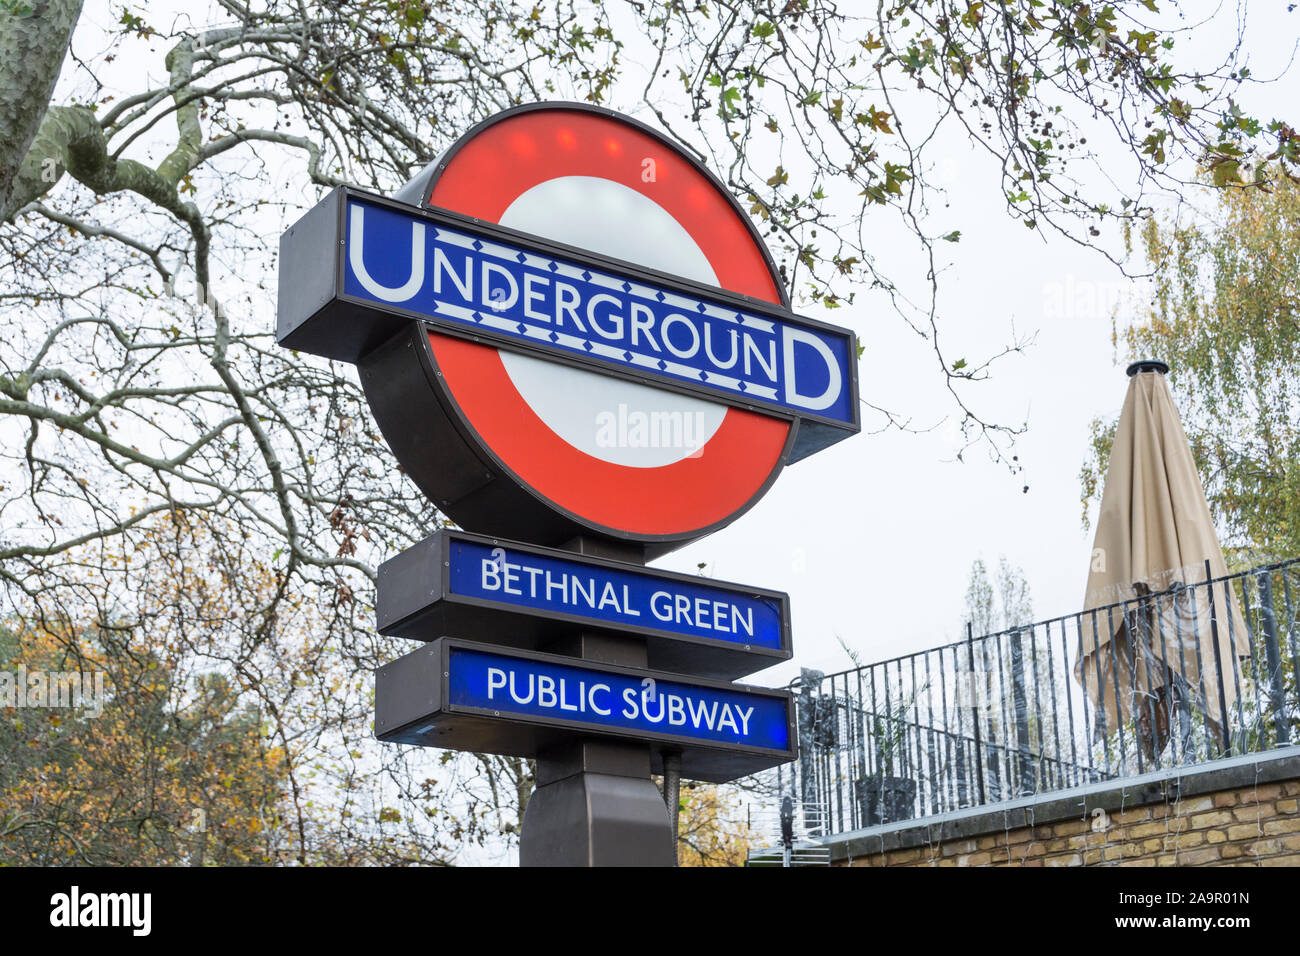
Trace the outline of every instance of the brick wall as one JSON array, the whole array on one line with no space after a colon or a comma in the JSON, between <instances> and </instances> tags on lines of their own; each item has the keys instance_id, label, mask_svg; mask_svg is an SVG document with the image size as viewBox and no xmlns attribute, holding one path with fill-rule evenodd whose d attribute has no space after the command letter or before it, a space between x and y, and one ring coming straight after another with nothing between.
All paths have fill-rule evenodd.
<instances>
[{"instance_id":1,"label":"brick wall","mask_svg":"<svg viewBox=\"0 0 1300 956\"><path fill-rule=\"evenodd\" d=\"M1300 865L1300 747L1273 755L1205 765L1190 774L1155 774L1080 791L1050 794L1039 800L1024 799L992 811L982 808L917 823L859 831L841 836L832 842L832 861L841 865L866 866L1296 866Z\"/></svg>"}]
</instances>

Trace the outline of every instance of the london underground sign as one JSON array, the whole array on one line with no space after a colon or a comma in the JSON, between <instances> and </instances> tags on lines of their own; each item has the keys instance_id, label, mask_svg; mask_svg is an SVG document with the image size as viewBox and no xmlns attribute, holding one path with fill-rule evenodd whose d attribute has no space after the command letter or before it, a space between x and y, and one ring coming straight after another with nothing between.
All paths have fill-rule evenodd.
<instances>
[{"instance_id":1,"label":"london underground sign","mask_svg":"<svg viewBox=\"0 0 1300 956\"><path fill-rule=\"evenodd\" d=\"M761 498L783 468L860 431L856 341L853 332L794 314L777 267L749 218L721 183L679 145L651 128L611 111L574 104L534 104L505 111L477 126L391 198L339 187L282 235L277 340L286 347L356 364L375 419L406 474L462 530L444 529L380 565L375 608L379 632L424 642L376 673L376 736L385 741L536 758L537 778L520 841L521 863L664 863L673 860L667 812L649 776L651 770L709 781L732 780L795 758L794 705L790 692L726 683L792 657L789 600L780 592L646 568L645 562L729 524Z\"/></svg>"},{"instance_id":2,"label":"london underground sign","mask_svg":"<svg viewBox=\"0 0 1300 956\"><path fill-rule=\"evenodd\" d=\"M712 177L663 137L612 113L543 104L497 117L472 132L403 194L424 208L340 188L293 227L282 242L281 281L302 291L281 303L277 332L282 345L358 363L377 422L414 480L442 509L465 527L553 545L590 532L641 541L653 556L728 524L760 498L783 467L860 430L853 333L793 315L766 250L740 208Z\"/></svg>"}]
</instances>

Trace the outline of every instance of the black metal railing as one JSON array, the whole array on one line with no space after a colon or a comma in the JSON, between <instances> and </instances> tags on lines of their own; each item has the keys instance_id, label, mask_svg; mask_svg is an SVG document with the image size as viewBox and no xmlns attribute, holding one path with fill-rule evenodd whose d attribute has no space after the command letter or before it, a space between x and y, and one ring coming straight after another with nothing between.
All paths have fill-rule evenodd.
<instances>
[{"instance_id":1,"label":"black metal railing","mask_svg":"<svg viewBox=\"0 0 1300 956\"><path fill-rule=\"evenodd\" d=\"M793 684L799 707L800 758L794 769L794 788L804 806L817 808L823 832L832 833L929 816L1151 771L1300 743L1300 563L1299 559L1214 579L1204 572L1199 581L1079 613L984 635L830 675L806 670ZM783 789L790 787L790 771L785 769Z\"/></svg>"}]
</instances>

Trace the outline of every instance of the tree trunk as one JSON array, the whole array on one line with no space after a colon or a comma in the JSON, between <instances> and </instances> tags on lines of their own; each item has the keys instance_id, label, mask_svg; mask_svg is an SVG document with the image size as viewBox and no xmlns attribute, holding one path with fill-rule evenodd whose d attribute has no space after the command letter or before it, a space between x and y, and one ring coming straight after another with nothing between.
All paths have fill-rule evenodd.
<instances>
[{"instance_id":1,"label":"tree trunk","mask_svg":"<svg viewBox=\"0 0 1300 956\"><path fill-rule=\"evenodd\" d=\"M82 0L33 0L29 3L6 4L8 10L0 13L0 220L8 219L14 182L45 115L69 45L71 35L82 9Z\"/></svg>"}]
</instances>

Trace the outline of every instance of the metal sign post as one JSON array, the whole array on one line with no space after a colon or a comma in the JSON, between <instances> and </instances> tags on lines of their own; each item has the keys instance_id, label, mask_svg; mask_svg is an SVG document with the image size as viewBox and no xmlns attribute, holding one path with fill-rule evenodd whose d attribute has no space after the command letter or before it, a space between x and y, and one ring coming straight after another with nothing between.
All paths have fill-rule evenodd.
<instances>
[{"instance_id":1,"label":"metal sign post","mask_svg":"<svg viewBox=\"0 0 1300 956\"><path fill-rule=\"evenodd\" d=\"M377 629L424 644L376 671L376 734L381 741L535 758L538 785L528 804L519 850L522 865L674 865L675 819L650 777L664 771L669 800L678 777L723 783L796 759L795 703L789 692L729 683L791 657L789 601L779 592L650 569L644 562L727 525L760 499L783 468L860 431L854 333L793 314L779 271L744 210L710 172L663 134L612 111L574 104L535 104L502 112L476 127L392 198L339 187L282 235L277 339L283 346L355 364L376 420L407 476L464 530L443 530L390 559L378 569Z\"/></svg>"}]
</instances>

